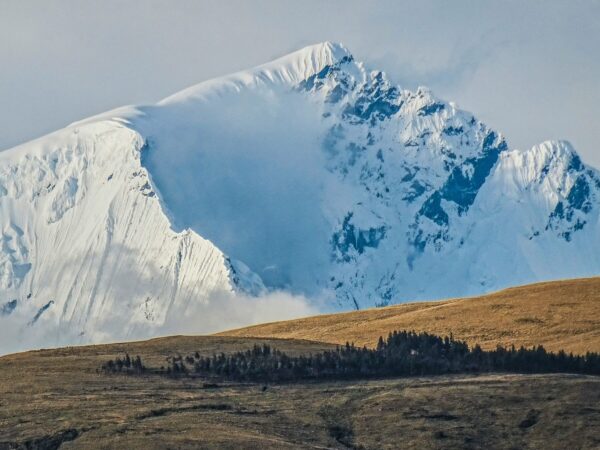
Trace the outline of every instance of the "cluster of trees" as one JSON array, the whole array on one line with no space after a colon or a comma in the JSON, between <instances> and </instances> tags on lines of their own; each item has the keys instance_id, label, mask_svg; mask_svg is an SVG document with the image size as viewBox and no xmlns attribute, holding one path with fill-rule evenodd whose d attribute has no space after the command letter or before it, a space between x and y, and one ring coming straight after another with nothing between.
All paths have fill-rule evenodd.
<instances>
[{"instance_id":1,"label":"cluster of trees","mask_svg":"<svg viewBox=\"0 0 600 450\"><path fill-rule=\"evenodd\" d=\"M112 373L129 373L140 374L145 372L146 368L142 362L141 358L139 355L132 358L127 353L123 359L118 357L114 360L110 360L103 364L101 368L103 372Z\"/></svg>"},{"instance_id":2,"label":"cluster of trees","mask_svg":"<svg viewBox=\"0 0 600 450\"><path fill-rule=\"evenodd\" d=\"M497 372L533 373L554 373L558 372L600 374L600 353L588 353L584 356L567 354L563 351L556 353L547 352L541 345L531 349L511 347L507 349L500 347L491 351L484 351L478 346L471 348L464 342L455 340L451 337L440 337L426 333L395 331L385 339L380 338L375 349L361 348L349 343L336 349L308 355L292 356L266 345L255 345L252 349L229 354L222 353L203 358L198 352L185 357L179 356L168 358L168 366L152 371L157 374L172 376L193 376L245 381L271 382L310 379L339 379L402 376L415 376L460 373ZM110 361L104 366L107 371L121 371L129 366L123 360ZM139 371L143 372L145 368L137 356Z\"/></svg>"},{"instance_id":3,"label":"cluster of trees","mask_svg":"<svg viewBox=\"0 0 600 450\"><path fill-rule=\"evenodd\" d=\"M206 377L215 377L243 381L291 381L303 379L331 379L429 375L472 372L502 372L539 373L558 372L600 374L600 354L590 352L584 356L568 354L562 351L558 353L549 353L541 346L530 349L512 347L508 349L500 347L492 351L484 351L478 346L470 349L467 344L449 337L442 338L431 334L401 331L390 333L387 340L380 338L376 349L360 348L348 343L333 350L311 355L290 356L267 345L255 345L253 349L231 354L214 354L210 357L201 357L198 353L182 358L174 359L166 372L172 375L191 374Z\"/></svg>"}]
</instances>

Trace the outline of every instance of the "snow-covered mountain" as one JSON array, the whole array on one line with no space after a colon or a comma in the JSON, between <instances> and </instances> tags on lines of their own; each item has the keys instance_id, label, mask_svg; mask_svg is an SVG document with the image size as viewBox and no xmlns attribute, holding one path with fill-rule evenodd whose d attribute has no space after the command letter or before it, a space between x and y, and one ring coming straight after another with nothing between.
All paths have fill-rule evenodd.
<instances>
[{"instance_id":1,"label":"snow-covered mountain","mask_svg":"<svg viewBox=\"0 0 600 450\"><path fill-rule=\"evenodd\" d=\"M593 275L600 273L600 173L584 164L566 141L548 141L527 150L511 150L504 137L452 103L443 102L423 87L412 93L390 83L382 71L370 71L341 45L326 43L311 46L257 68L201 83L151 106L127 107L73 124L48 136L0 153L0 318L20 340L40 328L48 345L150 335L194 311L194 305L212 303L218 309L222 293L255 297L277 289L327 302L331 307L349 309L412 300L474 294L536 280ZM196 317L199 326L210 317Z\"/></svg>"}]
</instances>

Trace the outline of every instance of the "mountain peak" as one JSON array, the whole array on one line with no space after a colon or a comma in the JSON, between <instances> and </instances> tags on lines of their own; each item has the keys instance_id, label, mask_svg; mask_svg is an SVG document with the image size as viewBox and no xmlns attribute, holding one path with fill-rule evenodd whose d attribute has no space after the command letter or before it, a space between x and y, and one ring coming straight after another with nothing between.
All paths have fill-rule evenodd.
<instances>
[{"instance_id":1,"label":"mountain peak","mask_svg":"<svg viewBox=\"0 0 600 450\"><path fill-rule=\"evenodd\" d=\"M546 165L552 162L555 164L559 164L569 169L573 169L577 171L583 170L584 166L577 152L569 141L563 140L546 140L534 146L527 151L531 158L539 161L539 164Z\"/></svg>"},{"instance_id":2,"label":"mountain peak","mask_svg":"<svg viewBox=\"0 0 600 450\"><path fill-rule=\"evenodd\" d=\"M238 325L254 318L264 320L262 302L231 301L238 292L254 295L273 290L357 308L445 296L464 296L538 280L593 275L600 269L600 173L584 165L567 141L546 141L526 151L511 150L503 137L470 114L438 98L423 86L414 92L392 85L381 71L369 71L342 45L323 41L251 69L200 83L155 105L125 108L96 116L0 156L0 320L10 320L11 338L56 344L151 336L190 317L194 332L209 332L216 318L238 315L248 304L252 314L241 313Z\"/></svg>"},{"instance_id":3,"label":"mountain peak","mask_svg":"<svg viewBox=\"0 0 600 450\"><path fill-rule=\"evenodd\" d=\"M546 140L534 146L539 151L543 150L547 152L551 152L557 156L565 155L563 156L570 156L577 153L576 151L570 142L566 140Z\"/></svg>"},{"instance_id":4,"label":"mountain peak","mask_svg":"<svg viewBox=\"0 0 600 450\"><path fill-rule=\"evenodd\" d=\"M292 53L308 52L308 53L321 55L326 57L325 59L329 61L329 64L339 62L346 58L349 59L353 59L353 57L349 50L341 43L337 42L325 41L323 42L305 47L297 52Z\"/></svg>"},{"instance_id":5,"label":"mountain peak","mask_svg":"<svg viewBox=\"0 0 600 450\"><path fill-rule=\"evenodd\" d=\"M263 85L269 83L276 85L283 85L292 86L320 72L326 67L346 61L353 61L353 56L343 44L326 41L321 43L308 46L251 69L205 81L177 93L162 100L159 104L163 105L186 102L190 100L206 99L224 92L237 91L246 87Z\"/></svg>"}]
</instances>

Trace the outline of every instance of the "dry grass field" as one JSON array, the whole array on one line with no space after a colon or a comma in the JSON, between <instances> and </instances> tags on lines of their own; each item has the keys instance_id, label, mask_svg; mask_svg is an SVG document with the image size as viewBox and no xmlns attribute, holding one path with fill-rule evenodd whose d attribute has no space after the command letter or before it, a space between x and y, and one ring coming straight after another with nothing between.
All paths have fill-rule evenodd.
<instances>
[{"instance_id":1,"label":"dry grass field","mask_svg":"<svg viewBox=\"0 0 600 450\"><path fill-rule=\"evenodd\" d=\"M577 353L600 350L600 278L544 283L510 289L477 298L418 303L255 326L217 336L177 336L137 342L34 351L0 357L0 449L182 449L191 448L246 449L399 449L600 449L600 377L573 375L536 375L500 374L440 376L360 381L282 383L269 385L230 382L214 385L199 379L98 373L98 368L110 358L140 355L147 366L161 367L169 356L239 351L263 342L290 354L315 353L347 341L373 346L379 336L395 329L411 329L456 337L485 346L542 344L551 350L565 349Z\"/></svg>"},{"instance_id":2,"label":"dry grass field","mask_svg":"<svg viewBox=\"0 0 600 450\"><path fill-rule=\"evenodd\" d=\"M321 351L330 345L304 341L214 337L171 337L142 342L46 350L11 355L0 358L0 449L69 449L73 448L158 449L212 448L227 449L348 449L454 449L600 449L600 377L568 375L511 375L453 376L380 380L269 385L241 384L203 385L202 380L174 379L155 376L106 375L95 372L101 363L127 352L141 355L146 363L157 367L175 353L233 351L264 342L293 354Z\"/></svg>"},{"instance_id":3,"label":"dry grass field","mask_svg":"<svg viewBox=\"0 0 600 450\"><path fill-rule=\"evenodd\" d=\"M495 348L499 344L503 346L529 346L542 344L550 351L562 350L580 354L590 351L600 352L600 277L540 283L507 289L484 296L431 302L418 302L338 314L324 315L289 321L264 324L220 333L224 335L242 337L270 337L304 339L340 344L350 341L358 345L374 346L379 336L386 336L390 331L402 329L428 332L443 336L452 333L455 338L466 341L471 345L478 343L485 349Z\"/></svg>"}]
</instances>

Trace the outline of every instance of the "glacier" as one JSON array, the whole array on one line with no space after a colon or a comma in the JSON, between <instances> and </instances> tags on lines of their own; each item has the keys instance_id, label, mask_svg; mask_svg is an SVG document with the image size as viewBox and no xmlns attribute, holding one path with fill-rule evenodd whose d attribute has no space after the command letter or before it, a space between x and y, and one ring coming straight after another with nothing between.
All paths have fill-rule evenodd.
<instances>
[{"instance_id":1,"label":"glacier","mask_svg":"<svg viewBox=\"0 0 600 450\"><path fill-rule=\"evenodd\" d=\"M0 153L0 325L3 331L1 350L149 337L168 332L206 332L254 321L292 317L316 311L371 307L407 301L478 294L512 285L551 279L597 275L600 270L599 171L583 163L568 141L547 141L526 150L511 149L506 139L472 114L434 96L426 87L411 91L392 84L383 72L370 70L339 43L316 44L256 68L203 82L152 105L124 107L72 124L55 133Z\"/></svg>"}]
</instances>

